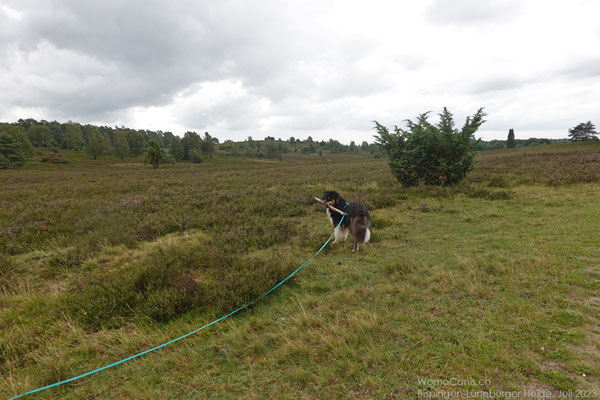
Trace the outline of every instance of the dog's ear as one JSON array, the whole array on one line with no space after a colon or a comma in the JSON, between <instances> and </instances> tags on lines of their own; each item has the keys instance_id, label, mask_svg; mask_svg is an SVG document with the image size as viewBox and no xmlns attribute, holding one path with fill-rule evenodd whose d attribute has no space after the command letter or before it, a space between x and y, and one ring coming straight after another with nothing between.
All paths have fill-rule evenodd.
<instances>
[{"instance_id":1,"label":"dog's ear","mask_svg":"<svg viewBox=\"0 0 600 400\"><path fill-rule=\"evenodd\" d=\"M338 200L340 196L338 192L334 191L325 191L323 195L323 199L327 201L334 201L334 202L338 201Z\"/></svg>"}]
</instances>

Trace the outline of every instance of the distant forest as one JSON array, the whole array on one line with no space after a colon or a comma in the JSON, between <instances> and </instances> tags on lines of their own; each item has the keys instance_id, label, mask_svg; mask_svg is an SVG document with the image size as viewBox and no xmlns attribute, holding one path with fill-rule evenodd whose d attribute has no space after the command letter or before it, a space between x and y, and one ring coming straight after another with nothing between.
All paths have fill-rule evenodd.
<instances>
[{"instance_id":1,"label":"distant forest","mask_svg":"<svg viewBox=\"0 0 600 400\"><path fill-rule=\"evenodd\" d=\"M207 131L202 135L188 130L182 138L168 131L139 130L122 127L98 126L73 122L62 123L55 121L28 119L20 119L14 123L0 123L0 144L12 153L11 159L0 160L4 167L22 165L34 155L42 156L41 161L56 162L70 162L59 153L61 149L86 152L94 159L99 156L110 155L122 158L140 156L146 153L150 141L155 140L160 147L162 154L161 163L171 163L184 160L199 162L214 154L236 157L250 157L282 159L284 154L291 153L321 155L325 154L354 153L369 154L377 158L385 156L385 152L381 145L364 141L358 144L353 141L347 145L333 139L317 141L310 137L303 139L290 138L284 139L267 136L263 139L256 139L249 136L246 140L237 142L227 140L221 143L218 138L211 136ZM474 144L474 150L479 151L503 149L507 147L507 140L497 140L487 141L477 140ZM569 141L566 139L545 139L531 138L526 140L515 139L513 147L523 147Z\"/></svg>"},{"instance_id":2,"label":"distant forest","mask_svg":"<svg viewBox=\"0 0 600 400\"><path fill-rule=\"evenodd\" d=\"M555 143L569 142L569 139L557 139L535 138L531 138L527 139L514 139L515 148L524 147L537 146L539 145ZM507 148L507 140L496 140L486 141L480 140L475 143L474 150L479 151L493 150L497 150Z\"/></svg>"},{"instance_id":3,"label":"distant forest","mask_svg":"<svg viewBox=\"0 0 600 400\"><path fill-rule=\"evenodd\" d=\"M255 139L250 136L243 141L235 142L229 139L222 143L207 132L202 135L190 130L180 137L168 131L155 131L144 129L139 130L122 127L99 126L72 122L62 123L55 121L28 119L21 119L14 123L0 123L0 135L5 135L13 148L17 148L28 159L36 154L43 155L42 149L48 149L50 154L44 156L41 161L60 162L70 162L60 154L60 150L65 149L75 151L86 152L95 159L99 156L110 155L123 159L127 157L144 155L150 141L155 140L161 148L162 154L161 163L169 163L185 160L199 163L205 158L215 154L226 156L282 159L283 154L294 153L319 155L345 153L367 153L377 157L384 157L384 150L380 145L368 142L344 144L336 140L316 141L310 136L304 140L291 137L285 140L268 136L263 139Z\"/></svg>"}]
</instances>

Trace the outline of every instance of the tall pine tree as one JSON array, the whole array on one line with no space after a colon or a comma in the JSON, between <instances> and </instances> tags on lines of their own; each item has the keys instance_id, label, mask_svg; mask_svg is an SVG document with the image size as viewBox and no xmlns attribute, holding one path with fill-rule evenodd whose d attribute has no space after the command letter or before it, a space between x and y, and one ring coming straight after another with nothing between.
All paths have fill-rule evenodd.
<instances>
[{"instance_id":1,"label":"tall pine tree","mask_svg":"<svg viewBox=\"0 0 600 400\"><path fill-rule=\"evenodd\" d=\"M515 148L516 145L515 140L514 130L512 128L510 129L508 134L506 147L510 149L511 148Z\"/></svg>"}]
</instances>

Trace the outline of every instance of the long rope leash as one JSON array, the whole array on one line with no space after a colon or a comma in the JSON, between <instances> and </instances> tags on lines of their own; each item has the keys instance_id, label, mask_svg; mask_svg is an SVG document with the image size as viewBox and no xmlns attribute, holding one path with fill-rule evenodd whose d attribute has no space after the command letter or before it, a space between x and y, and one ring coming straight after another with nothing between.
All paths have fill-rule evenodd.
<instances>
[{"instance_id":1,"label":"long rope leash","mask_svg":"<svg viewBox=\"0 0 600 400\"><path fill-rule=\"evenodd\" d=\"M151 352L157 350L170 344L185 338L210 326L226 318L255 303L276 289L293 276L324 249L334 236L345 217L345 213L340 220L333 233L317 252L308 259L299 267L284 279L266 292L248 303L225 315L199 328L184 335L152 348L139 353L121 360L85 373L78 376L61 381L26 392L10 398L9 400L12 400L47 389L68 383L85 377L118 365L130 360Z\"/></svg>"}]
</instances>

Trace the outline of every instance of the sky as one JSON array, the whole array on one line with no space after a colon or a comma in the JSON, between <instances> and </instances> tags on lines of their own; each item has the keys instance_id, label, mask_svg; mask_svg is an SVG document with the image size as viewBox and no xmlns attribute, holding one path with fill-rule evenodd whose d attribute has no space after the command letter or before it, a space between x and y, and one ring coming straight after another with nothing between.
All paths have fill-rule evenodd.
<instances>
[{"instance_id":1,"label":"sky","mask_svg":"<svg viewBox=\"0 0 600 400\"><path fill-rule=\"evenodd\" d=\"M23 117L168 131L180 136L189 130L210 133L220 139L305 138L373 142L373 120L392 127L430 110L433 123L444 106L454 113L458 127L481 107L485 107L487 121L475 135L485 140L505 138L512 127L517 138L541 137L566 138L570 127L589 120L600 127L600 0L534 0L314 1L310 0L236 1L164 1L0 0L0 121L13 122Z\"/></svg>"}]
</instances>

